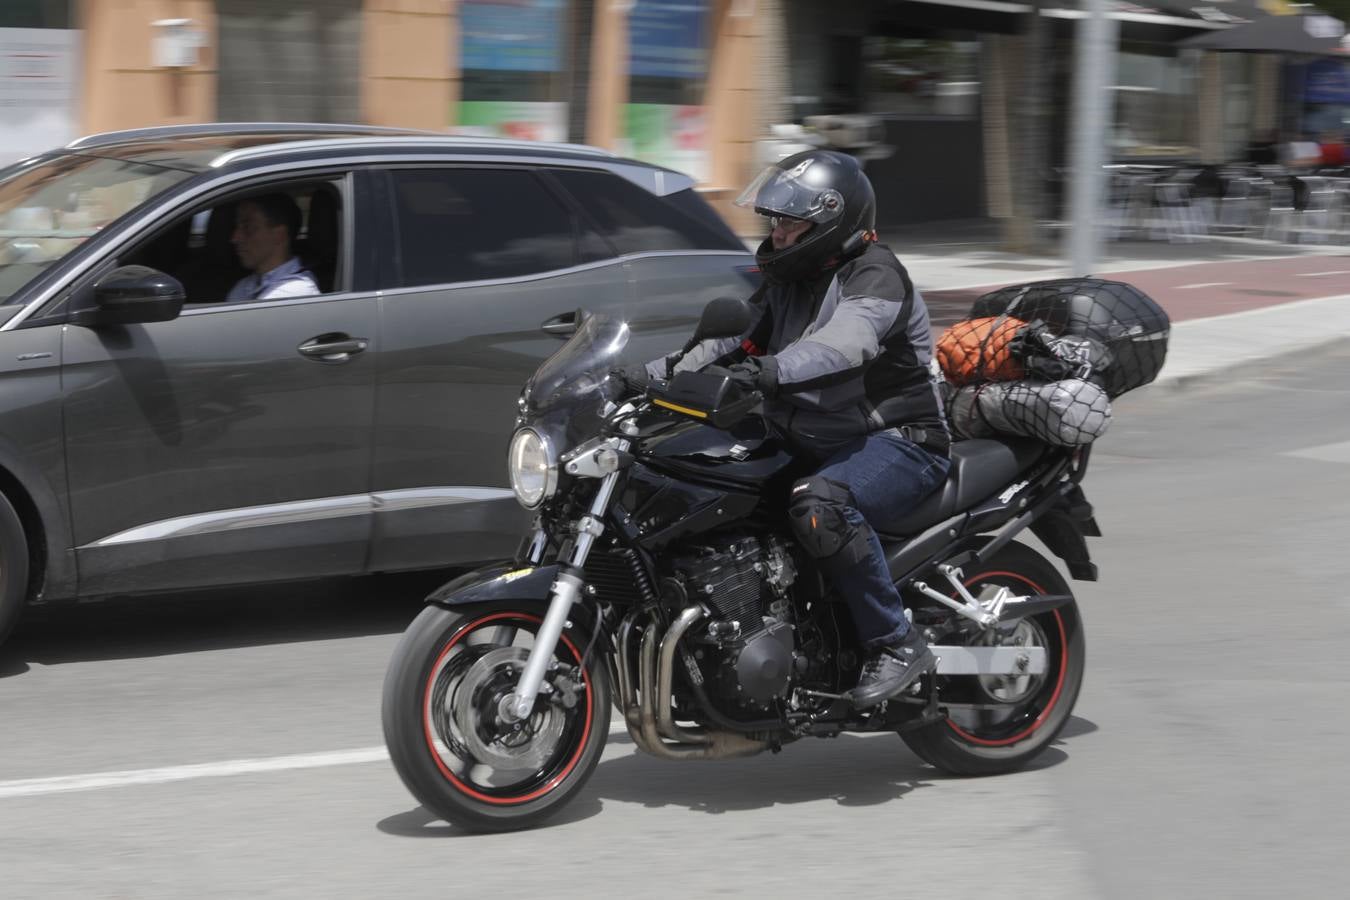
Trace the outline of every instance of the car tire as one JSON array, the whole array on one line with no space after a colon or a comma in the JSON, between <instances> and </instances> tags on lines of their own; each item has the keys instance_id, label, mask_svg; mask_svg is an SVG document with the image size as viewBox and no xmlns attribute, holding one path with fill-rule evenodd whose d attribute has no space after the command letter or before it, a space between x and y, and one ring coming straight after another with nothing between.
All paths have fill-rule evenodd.
<instances>
[{"instance_id":1,"label":"car tire","mask_svg":"<svg viewBox=\"0 0 1350 900\"><path fill-rule=\"evenodd\" d=\"M22 523L15 509L4 496L0 493L0 644L6 639L18 621L27 601L29 566L28 545Z\"/></svg>"}]
</instances>

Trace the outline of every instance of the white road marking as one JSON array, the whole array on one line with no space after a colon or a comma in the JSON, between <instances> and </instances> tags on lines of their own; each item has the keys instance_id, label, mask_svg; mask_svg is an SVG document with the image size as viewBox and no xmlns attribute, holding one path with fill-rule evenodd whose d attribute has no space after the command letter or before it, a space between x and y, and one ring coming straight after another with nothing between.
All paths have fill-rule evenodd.
<instances>
[{"instance_id":1,"label":"white road marking","mask_svg":"<svg viewBox=\"0 0 1350 900\"><path fill-rule=\"evenodd\" d=\"M4 781L0 781L0 799L85 791L109 788L166 783L216 777L227 777L246 774L317 768L386 761L389 754L384 746L259 758L251 758L175 766ZM622 722L611 722L609 734L627 731Z\"/></svg>"},{"instance_id":2,"label":"white road marking","mask_svg":"<svg viewBox=\"0 0 1350 900\"><path fill-rule=\"evenodd\" d=\"M203 778L373 762L389 758L386 748L376 747L265 758L243 759L189 765L7 781L0 782L0 799L16 797L83 791L126 786L165 783Z\"/></svg>"},{"instance_id":3,"label":"white road marking","mask_svg":"<svg viewBox=\"0 0 1350 900\"><path fill-rule=\"evenodd\" d=\"M1286 451L1285 455L1322 461L1329 462L1350 464L1350 441L1311 447L1290 451Z\"/></svg>"},{"instance_id":4,"label":"white road marking","mask_svg":"<svg viewBox=\"0 0 1350 900\"><path fill-rule=\"evenodd\" d=\"M1343 275L1350 274L1350 270L1335 270L1333 271L1306 273L1294 273L1299 277L1316 277L1336 275Z\"/></svg>"},{"instance_id":5,"label":"white road marking","mask_svg":"<svg viewBox=\"0 0 1350 900\"><path fill-rule=\"evenodd\" d=\"M1216 282L1212 283L1197 283L1179 286L1175 289L1181 290L1196 289L1201 288L1223 286L1231 284L1233 282Z\"/></svg>"}]
</instances>

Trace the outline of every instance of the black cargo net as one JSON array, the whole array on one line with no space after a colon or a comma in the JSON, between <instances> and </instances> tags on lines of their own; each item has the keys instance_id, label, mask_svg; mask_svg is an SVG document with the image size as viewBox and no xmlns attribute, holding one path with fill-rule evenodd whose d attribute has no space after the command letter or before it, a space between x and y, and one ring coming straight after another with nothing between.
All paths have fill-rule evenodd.
<instances>
[{"instance_id":1,"label":"black cargo net","mask_svg":"<svg viewBox=\"0 0 1350 900\"><path fill-rule=\"evenodd\" d=\"M1107 394L1098 386L1082 379L1066 379L1051 382L1017 381L988 383L964 387L954 392L948 401L948 416L955 434L965 438L986 437L1002 434L1032 437L1048 443L1063 446L1078 446L1090 443L1105 432L1111 417L1111 409Z\"/></svg>"},{"instance_id":2,"label":"black cargo net","mask_svg":"<svg viewBox=\"0 0 1350 900\"><path fill-rule=\"evenodd\" d=\"M1131 285L1098 279L1074 278L1030 283L1004 288L977 299L967 322L957 324L965 347L953 346L948 355L938 353L948 379L947 413L956 436L970 438L1004 434L1027 436L1064 447L1088 444L1104 433L1111 419L1110 399L1153 381L1163 365L1170 329L1168 315L1153 300Z\"/></svg>"}]
</instances>

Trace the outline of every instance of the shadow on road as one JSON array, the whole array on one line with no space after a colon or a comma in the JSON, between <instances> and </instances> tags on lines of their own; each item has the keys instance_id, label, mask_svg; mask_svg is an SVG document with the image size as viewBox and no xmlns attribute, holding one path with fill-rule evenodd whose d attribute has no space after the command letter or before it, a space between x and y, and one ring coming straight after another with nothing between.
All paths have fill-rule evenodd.
<instances>
[{"instance_id":1,"label":"shadow on road","mask_svg":"<svg viewBox=\"0 0 1350 900\"><path fill-rule=\"evenodd\" d=\"M603 762L597 769L588 790L604 799L639 804L651 808L678 806L697 812L717 814L832 799L841 806L870 806L897 800L914 790L928 787L942 776L912 756L895 735L861 737L846 735L834 740L804 740L786 747L781 753L728 761L673 763L639 753Z\"/></svg>"},{"instance_id":2,"label":"shadow on road","mask_svg":"<svg viewBox=\"0 0 1350 900\"><path fill-rule=\"evenodd\" d=\"M426 838L469 838L474 837L493 838L497 835L472 833L448 824L423 807L419 806L411 810L385 818L376 824L377 830L392 836ZM590 818L603 811L603 803L593 795L579 797L553 818L548 820L545 827L561 827Z\"/></svg>"},{"instance_id":3,"label":"shadow on road","mask_svg":"<svg viewBox=\"0 0 1350 900\"><path fill-rule=\"evenodd\" d=\"M675 806L713 815L831 799L841 806L871 806L900 800L916 789L932 787L955 777L940 772L915 757L894 734L863 736L847 734L832 740L805 739L785 748L782 753L729 761L673 763L636 752L601 762L581 796L543 828L559 827L590 818L602 811L604 801L635 803L651 808ZM404 837L464 838L473 835L446 823L422 806L383 819L375 826L383 833ZM1096 723L1074 715L1056 739L1024 772L1033 772L1057 766L1070 758L1061 748L1067 740L1098 731ZM624 734L613 734L609 744L631 743Z\"/></svg>"},{"instance_id":4,"label":"shadow on road","mask_svg":"<svg viewBox=\"0 0 1350 900\"><path fill-rule=\"evenodd\" d=\"M1093 733L1100 729L1094 722L1078 716L1070 716L1064 727L1060 732L1052 746L1062 744L1065 740Z\"/></svg>"},{"instance_id":5,"label":"shadow on road","mask_svg":"<svg viewBox=\"0 0 1350 900\"><path fill-rule=\"evenodd\" d=\"M695 812L716 814L831 799L842 806L869 806L901 800L912 791L933 786L951 778L917 759L896 736L888 734L867 736L845 735L833 740L806 739L785 747L781 753L731 761L674 764L638 753L606 761L599 766L587 791L607 800L636 803L648 807L683 806ZM1055 766L1070 758L1061 748L1065 741L1098 730L1092 721L1072 716L1054 743L1023 771L1037 771Z\"/></svg>"},{"instance_id":6,"label":"shadow on road","mask_svg":"<svg viewBox=\"0 0 1350 900\"><path fill-rule=\"evenodd\" d=\"M73 662L145 657L210 650L401 632L420 610L423 597L449 577L447 572L429 572L394 576L373 576L328 582L214 590L181 595L110 599L96 602L35 607L27 611L13 635L0 649L0 678L23 674L31 664L54 665Z\"/></svg>"}]
</instances>

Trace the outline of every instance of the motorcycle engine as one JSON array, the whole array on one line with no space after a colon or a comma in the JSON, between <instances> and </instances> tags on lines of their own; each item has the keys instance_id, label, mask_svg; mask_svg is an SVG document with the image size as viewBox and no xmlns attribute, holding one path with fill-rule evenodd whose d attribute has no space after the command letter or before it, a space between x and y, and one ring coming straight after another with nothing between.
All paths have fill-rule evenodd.
<instances>
[{"instance_id":1,"label":"motorcycle engine","mask_svg":"<svg viewBox=\"0 0 1350 900\"><path fill-rule=\"evenodd\" d=\"M735 535L711 545L686 546L672 561L673 576L666 582L667 593L681 599L682 604L701 602L710 610L711 620L689 634L705 681L720 699L747 710L763 710L788 694L794 673L805 664L798 658L788 590L797 572L786 546L773 537L761 538L751 535Z\"/></svg>"}]
</instances>

